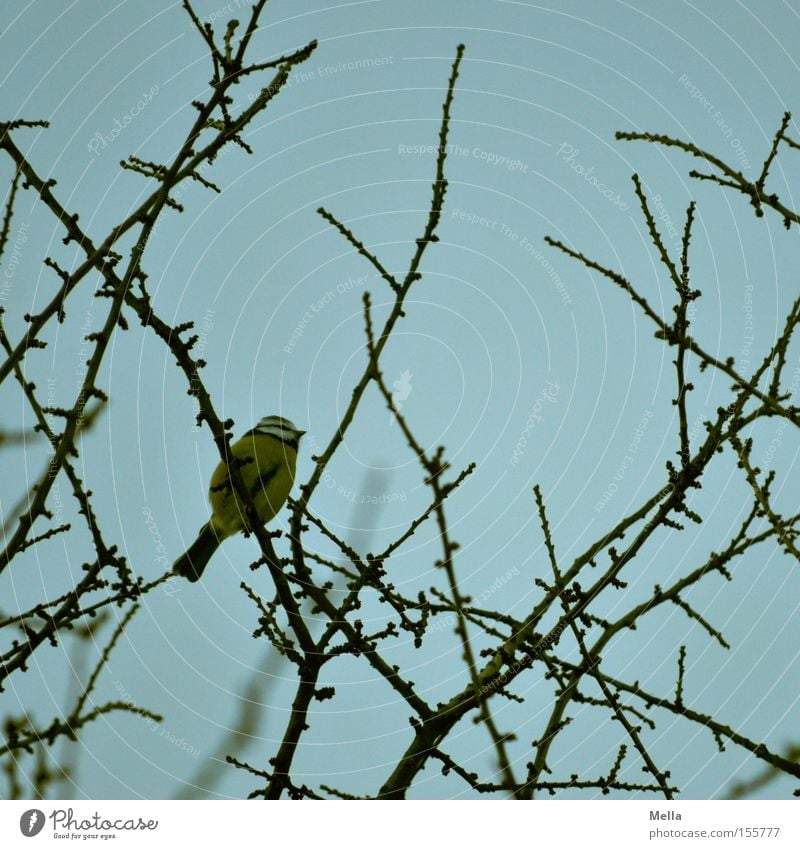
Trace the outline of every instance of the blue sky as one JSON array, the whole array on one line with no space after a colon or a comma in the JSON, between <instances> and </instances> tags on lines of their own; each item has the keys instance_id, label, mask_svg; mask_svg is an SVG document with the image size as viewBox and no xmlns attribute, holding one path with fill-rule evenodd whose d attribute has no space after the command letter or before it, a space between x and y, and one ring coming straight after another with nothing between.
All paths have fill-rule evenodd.
<instances>
[{"instance_id":1,"label":"blue sky","mask_svg":"<svg viewBox=\"0 0 800 849\"><path fill-rule=\"evenodd\" d=\"M403 410L426 446L442 443L455 470L475 461L478 469L452 499L450 514L463 587L517 616L532 606L548 569L530 488L542 486L559 555L567 562L663 483L665 462L677 447L671 357L626 295L543 243L549 234L626 274L664 315L672 307L672 286L657 262L636 202L630 175L639 172L670 248L692 197L699 206L692 249L693 283L702 290L693 331L711 353L734 357L745 373L767 352L797 291L798 239L773 215L757 220L744 200L686 176L696 162L679 152L615 141L616 130L650 130L690 139L750 174L758 172L784 111L794 107L800 75L791 51L800 37L798 10L791 3L710 2L358 2L321 4L271 0L253 47L265 59L318 38L318 49L246 135L255 155L228 150L208 173L222 193L191 185L180 196L186 213L165 213L144 261L156 310L171 324L194 319L202 336L206 386L240 433L266 414L281 413L309 430L297 471L303 480L312 472L311 453L330 439L364 363L362 294L370 290L378 318L391 301L385 284L314 211L321 204L346 222L392 272L403 272L426 219L444 89L458 42L467 45L450 127L449 190L437 244L428 253L383 368L403 389ZM13 2L0 36L0 113L51 122L50 129L19 131L16 138L40 173L58 178L57 194L97 242L136 205L150 186L117 164L131 153L156 162L169 159L194 115L189 102L205 92L211 64L179 3L83 0L59 5ZM294 676L251 637L258 615L238 586L243 578L270 592L265 575L248 573L254 542L235 538L221 548L201 583L149 596L99 682L98 701L124 694L166 716L156 729L123 714L92 725L78 745L75 798L170 797L191 782L235 719L252 679L263 707L243 757L264 764L281 736ZM188 545L208 515L205 486L217 456L207 431L196 429L184 379L155 335L135 326L115 339L100 378L112 401L81 453L80 471L97 494L100 520L139 573L153 578ZM687 701L778 749L793 741L799 684L796 568L771 545L739 560L731 585L711 579L690 595L733 645L727 652L678 609L662 612L608 649L608 668L666 693L673 688L678 644L687 644ZM316 513L365 552L387 544L424 506L423 476L377 393L371 392L311 505ZM304 781L368 793L385 777L411 735L405 710L368 668L346 661L327 670L340 698L322 704L296 764ZM749 495L729 456L722 459L693 503L706 521L683 535L657 534L631 570L627 596L608 600L609 616L703 561L741 522ZM54 277L40 262L49 253L69 266L80 252L60 245L61 227L25 192L12 229L20 254L5 292L11 338L21 333L21 315L49 299ZM710 735L665 716L648 742L691 799L722 796L732 780L756 769L738 749L719 755ZM86 354L80 335L98 327L105 312L87 279L45 352L30 353L25 366L57 404L73 403ZM0 578L2 609L30 604L69 582L90 554L87 540L61 535ZM69 641L36 653L37 667L0 697L4 711L32 702L43 725L58 711L74 679ZM555 772L599 774L613 758L619 733L590 710L576 711L573 729L552 752ZM433 702L466 682L450 627L432 633L422 653L400 644L392 649ZM525 764L551 698L549 684L533 674L520 684L526 705L498 704L498 724L519 729L518 764ZM777 503L796 505L797 436L768 421L757 433L755 457L778 470ZM422 532L397 557L392 577L405 592L439 583L433 529ZM692 363L689 419L694 441L728 390L728 382ZM2 455L4 506L38 473L46 453L35 445ZM493 762L486 733L464 725L450 747L477 771L490 775ZM413 792L423 798L469 796L462 782L429 769ZM771 183L791 207L799 166L784 154L774 165ZM32 422L15 385L1 390L2 425ZM238 798L254 787L249 777L226 766L212 794ZM224 29L237 4L197 2L198 11ZM778 781L765 793L786 797L792 785ZM238 107L256 90L245 83ZM65 513L74 511L62 486Z\"/></svg>"}]
</instances>

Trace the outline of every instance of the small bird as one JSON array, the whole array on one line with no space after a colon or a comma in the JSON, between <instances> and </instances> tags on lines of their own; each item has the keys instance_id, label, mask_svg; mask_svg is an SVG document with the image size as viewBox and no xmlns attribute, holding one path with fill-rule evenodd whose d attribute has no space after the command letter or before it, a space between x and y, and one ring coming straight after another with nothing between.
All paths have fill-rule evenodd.
<instances>
[{"instance_id":1,"label":"small bird","mask_svg":"<svg viewBox=\"0 0 800 849\"><path fill-rule=\"evenodd\" d=\"M267 416L230 447L231 458L237 460L243 481L250 491L258 517L265 524L274 518L287 499L294 480L299 442L305 431L300 430L288 419L278 416ZM220 461L211 477L209 495L212 512L210 520L202 526L194 543L173 563L173 572L193 582L200 578L210 559L223 540L245 529L246 525L245 511L240 499L234 492L226 464Z\"/></svg>"}]
</instances>

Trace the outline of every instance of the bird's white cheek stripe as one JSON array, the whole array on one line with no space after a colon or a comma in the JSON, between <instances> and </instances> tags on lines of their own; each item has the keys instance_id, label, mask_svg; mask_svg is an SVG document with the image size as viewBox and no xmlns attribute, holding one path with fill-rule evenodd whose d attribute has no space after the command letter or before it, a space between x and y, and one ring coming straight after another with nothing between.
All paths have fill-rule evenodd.
<instances>
[{"instance_id":1,"label":"bird's white cheek stripe","mask_svg":"<svg viewBox=\"0 0 800 849\"><path fill-rule=\"evenodd\" d=\"M297 434L292 432L286 431L278 427L272 427L271 426L264 428L256 428L257 432L263 435L269 435L275 437L284 442L296 442L297 438Z\"/></svg>"}]
</instances>

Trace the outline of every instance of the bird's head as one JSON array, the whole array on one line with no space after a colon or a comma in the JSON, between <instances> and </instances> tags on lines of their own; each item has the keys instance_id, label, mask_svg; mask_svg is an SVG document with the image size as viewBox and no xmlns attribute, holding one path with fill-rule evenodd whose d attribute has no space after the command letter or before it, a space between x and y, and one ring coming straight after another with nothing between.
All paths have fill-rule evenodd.
<instances>
[{"instance_id":1,"label":"bird's head","mask_svg":"<svg viewBox=\"0 0 800 849\"><path fill-rule=\"evenodd\" d=\"M292 421L280 416L272 415L261 419L253 430L257 433L264 435L269 435L277 438L286 444L290 445L297 448L300 438L307 432L298 428Z\"/></svg>"}]
</instances>

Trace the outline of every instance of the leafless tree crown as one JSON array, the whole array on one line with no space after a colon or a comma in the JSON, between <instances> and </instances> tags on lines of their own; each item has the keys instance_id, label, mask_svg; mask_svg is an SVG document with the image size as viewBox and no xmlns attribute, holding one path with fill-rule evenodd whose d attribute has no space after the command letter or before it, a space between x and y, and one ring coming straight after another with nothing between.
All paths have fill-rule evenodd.
<instances>
[{"instance_id":1,"label":"leafless tree crown","mask_svg":"<svg viewBox=\"0 0 800 849\"><path fill-rule=\"evenodd\" d=\"M423 276L423 258L434 247L448 188L445 169L451 116L464 47L458 47L444 98L429 210L404 275L389 272L379 257L332 209L317 210L377 275L392 301L386 320L376 323L370 293L363 295L364 365L340 421L290 505L289 525L282 533L260 527L236 463L228 466L260 551L251 584L242 583L257 620L254 636L296 669L297 683L282 741L254 765L227 753L230 764L253 774L253 798L352 798L346 787L308 786L294 777L293 764L318 702L336 698L336 687L320 685L321 671L335 658L352 654L381 677L406 707L409 720L407 745L372 796L404 799L426 766L435 763L474 793L523 799L577 789L606 794L646 793L670 799L681 790L676 780L648 751L648 737L668 714L707 729L721 750L730 745L744 748L768 770L800 778L797 748L781 753L694 707L684 684L686 647L675 647L675 691L654 693L603 668L611 642L660 609L675 606L706 630L710 639L728 645L722 632L687 599L687 591L701 582L732 579L730 564L754 546L773 545L798 560L798 517L779 513L771 498L777 471L763 471L755 461L751 425L769 417L798 427L800 413L787 386L787 352L800 316L800 300L795 301L772 348L752 373L740 373L732 357L719 359L692 335L690 304L701 295L691 278L690 252L696 203L687 207L679 256L666 247L640 179L633 176L634 190L663 273L673 289L671 314L663 316L628 279L561 240L547 238L547 243L610 282L631 299L674 359L675 453L666 461L663 485L579 555L566 562L550 529L545 493L534 485L530 507L538 516L549 579L537 579L537 601L522 617L475 605L460 586L458 544L448 528L448 498L458 486L468 486L473 466L451 470L443 447L427 448L415 434L414 424L399 408L382 370L382 354L408 307L408 294ZM92 239L71 210L62 205L55 181L43 178L17 142L29 128L48 126L44 121L22 119L0 123L0 146L14 166L0 231L0 256L13 245L13 215L20 191L34 192L64 229L64 244L75 243L84 258L69 269L46 257L56 290L49 302L25 318L26 330L15 340L0 321L0 380L14 379L52 453L39 479L4 515L0 571L27 567L20 555L57 534L90 539L94 553L68 591L25 610L0 612L0 687L11 677L34 673L30 660L42 646L59 644L68 632L92 639L114 618L100 662L89 672L75 702L49 724L37 725L28 713L4 716L1 751L10 797L48 793L69 768L54 769L44 753L61 737L76 741L87 724L105 714L121 710L158 723L162 718L126 698L96 704L94 688L122 633L148 593L171 578L169 570L147 581L98 524L92 494L78 472L78 437L92 426L107 399L98 375L116 333L151 332L167 346L221 458L226 461L234 423L220 419L202 378L203 360L193 352L198 338L191 322L172 326L154 311L142 262L159 217L182 211L175 188L192 181L218 193L207 168L227 145L252 153L245 131L283 90L293 69L311 57L317 42L268 61L250 61L250 49L266 0L255 1L246 23L231 21L222 35L197 16L189 0L182 3L208 50L212 72L207 98L193 102L197 115L170 164L129 157L120 164L154 186L143 201L98 242ZM333 456L340 449L370 387L377 388L405 438L430 494L427 508L381 551L362 554L318 518L313 499ZM646 602L626 605L624 588L641 552L658 528L684 534L704 520L688 503L716 459L731 451L752 494L752 506L734 535L669 586L655 586ZM105 318L83 341L90 346L83 382L71 407L49 406L34 380L37 352L47 346L47 332L65 319L72 293L99 272L102 282L95 293ZM755 181L693 144L656 134L618 133L618 139L667 146L693 155L706 170L690 174L745 196L758 216L776 212L790 229L800 218L766 187L775 157L798 152L785 115ZM446 701L432 704L386 650L400 639L425 652L427 636L442 621L452 622L464 662L465 678ZM599 774L555 775L549 760L554 742L571 733L569 710L590 707L625 733L615 755ZM424 523L434 525L440 546L438 584L408 596L397 589L393 557ZM554 698L537 739L523 739L496 719L499 700L522 702L527 678L551 681ZM710 369L723 373L730 384L729 402L704 423L705 436L693 447L687 410L695 378ZM493 745L495 765L480 776L448 751L452 731L466 717L483 727ZM80 526L59 521L52 504L55 485L66 485L79 506ZM358 612L367 593L376 595L390 612L380 630L370 632ZM245 77L266 77L259 94L248 107L235 111L231 88ZM620 613L612 621L598 615L596 600L617 593ZM327 558L305 542L310 528L326 537L336 554ZM4 420L1 448L32 437ZM136 235L133 248L121 254L116 247L128 235ZM632 762L642 769L641 778L628 779Z\"/></svg>"}]
</instances>

